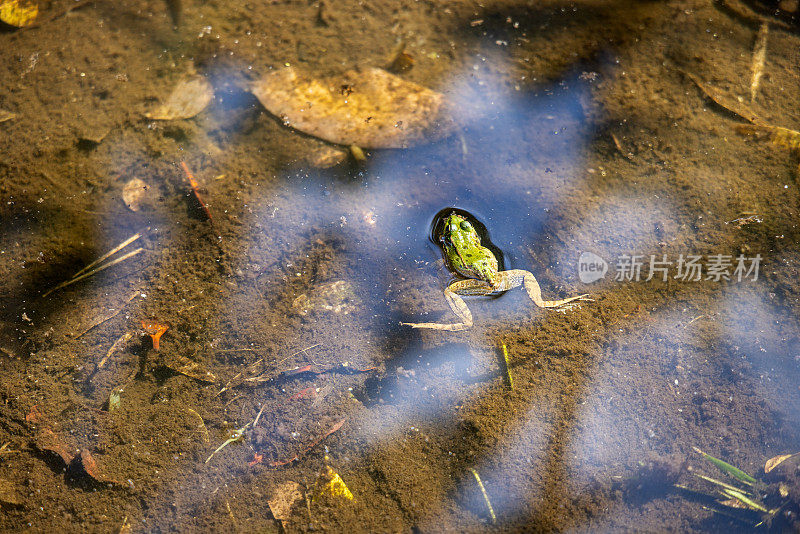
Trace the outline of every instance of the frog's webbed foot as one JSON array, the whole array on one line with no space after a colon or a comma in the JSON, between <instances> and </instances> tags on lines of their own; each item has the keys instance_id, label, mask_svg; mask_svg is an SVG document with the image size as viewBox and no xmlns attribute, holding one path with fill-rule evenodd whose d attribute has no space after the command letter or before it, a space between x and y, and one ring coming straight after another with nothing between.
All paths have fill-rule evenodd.
<instances>
[{"instance_id":1,"label":"frog's webbed foot","mask_svg":"<svg viewBox=\"0 0 800 534\"><path fill-rule=\"evenodd\" d=\"M471 328L473 324L473 320L472 315L465 301L458 295L474 295L478 296L488 294L492 292L487 283L479 280L468 279L455 282L446 288L444 294L451 309L461 322L445 324L443 323L400 323L403 325L411 326L413 328L423 328L450 331L459 331Z\"/></svg>"},{"instance_id":2,"label":"frog's webbed foot","mask_svg":"<svg viewBox=\"0 0 800 534\"><path fill-rule=\"evenodd\" d=\"M509 289L523 284L530 299L538 306L544 308L558 308L559 311L566 311L578 305L578 301L593 301L588 294L584 294L577 296L559 300L543 300L541 294L541 288L532 273L522 270L512 270L501 273L505 278L503 285L503 289Z\"/></svg>"}]
</instances>

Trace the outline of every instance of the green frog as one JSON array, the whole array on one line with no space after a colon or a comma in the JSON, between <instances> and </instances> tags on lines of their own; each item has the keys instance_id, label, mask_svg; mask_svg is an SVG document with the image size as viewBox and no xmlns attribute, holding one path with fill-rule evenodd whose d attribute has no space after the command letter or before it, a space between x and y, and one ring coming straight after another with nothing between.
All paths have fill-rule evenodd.
<instances>
[{"instance_id":1,"label":"green frog","mask_svg":"<svg viewBox=\"0 0 800 534\"><path fill-rule=\"evenodd\" d=\"M531 300L539 307L566 309L570 303L577 301L591 301L587 294L554 301L546 301L542 299L540 286L531 272L520 270L498 271L498 262L493 252L481 244L480 237L472 224L463 216L453 212L444 219L440 242L448 262L455 271L466 279L453 282L445 290L444 294L451 309L461 322L448 324L432 323L400 323L415 328L425 328L450 331L458 331L470 328L473 324L472 314L461 296L484 296L512 289L523 285Z\"/></svg>"}]
</instances>

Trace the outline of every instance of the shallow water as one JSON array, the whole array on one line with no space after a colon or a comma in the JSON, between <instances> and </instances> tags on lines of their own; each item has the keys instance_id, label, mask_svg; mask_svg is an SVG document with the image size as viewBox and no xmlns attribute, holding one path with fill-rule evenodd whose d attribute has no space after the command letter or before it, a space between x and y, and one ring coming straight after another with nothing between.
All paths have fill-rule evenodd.
<instances>
[{"instance_id":1,"label":"shallow water","mask_svg":"<svg viewBox=\"0 0 800 534\"><path fill-rule=\"evenodd\" d=\"M751 531L764 515L715 503L715 485L693 476L698 473L741 485L694 451L696 447L755 476L774 531L796 530L800 485L796 456L765 476L767 459L800 451L800 396L797 157L782 145L736 132L747 121L712 101L691 77L752 108L763 124L798 129L797 53L800 35L786 13L772 18L757 2L498 2L490 3L346 2L192 3L78 4L60 0L40 7L39 26L0 32L0 109L16 115L0 124L0 262L8 275L0 284L0 392L0 505L3 530L132 531L536 531ZM401 40L415 63L399 76L444 94L458 128L443 138L406 149L367 150L367 158L322 170L308 161L329 144L288 127L243 89L246 82L288 64L318 77L387 63ZM586 293L594 300L564 311L539 309L520 287L495 296L467 298L475 326L460 332L411 329L400 322L453 322L443 290L453 280L430 228L438 213L455 208L473 215L507 268L531 271L550 301ZM195 118L155 122L143 117L192 69L212 82L215 99ZM48 292L137 232L142 236L110 258L141 248L141 252L74 284ZM769 25L764 73L753 103L750 96L752 50L763 21ZM319 491L327 465L339 474L355 498L348 501ZM122 200L123 186L134 177L149 185L141 209L132 212ZM291 481L303 497L283 515L274 506ZM194 173L211 221L189 186L181 161ZM168 324L156 350L142 323ZM506 345L513 389L504 377L501 346ZM181 23L175 28L168 7L181 8ZM212 455L238 429L243 436ZM480 475L494 520L472 469Z\"/></svg>"}]
</instances>

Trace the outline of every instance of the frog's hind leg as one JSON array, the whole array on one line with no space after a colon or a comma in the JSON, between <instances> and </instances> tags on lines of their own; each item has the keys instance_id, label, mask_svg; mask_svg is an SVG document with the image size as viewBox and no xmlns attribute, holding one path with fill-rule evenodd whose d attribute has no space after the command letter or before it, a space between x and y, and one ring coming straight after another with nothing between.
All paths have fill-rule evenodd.
<instances>
[{"instance_id":1,"label":"frog's hind leg","mask_svg":"<svg viewBox=\"0 0 800 534\"><path fill-rule=\"evenodd\" d=\"M540 286L532 273L522 270L511 270L500 273L504 276L504 280L501 282L499 290L505 290L517 287L524 284L524 287L531 300L538 306L544 308L557 308L575 301L591 301L587 293L577 296L559 300L547 301L542 299Z\"/></svg>"},{"instance_id":2,"label":"frog's hind leg","mask_svg":"<svg viewBox=\"0 0 800 534\"><path fill-rule=\"evenodd\" d=\"M444 324L438 323L400 323L415 328L424 328L449 331L459 331L471 328L473 324L473 320L472 315L466 303L459 295L481 296L489 294L493 291L486 282L471 279L455 282L446 288L444 294L451 309L461 322L457 323Z\"/></svg>"}]
</instances>

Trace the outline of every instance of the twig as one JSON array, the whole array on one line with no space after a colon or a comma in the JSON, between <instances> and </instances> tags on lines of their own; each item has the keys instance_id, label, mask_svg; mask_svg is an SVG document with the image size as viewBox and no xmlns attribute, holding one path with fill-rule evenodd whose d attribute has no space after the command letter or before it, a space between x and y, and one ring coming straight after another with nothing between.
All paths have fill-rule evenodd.
<instances>
[{"instance_id":1,"label":"twig","mask_svg":"<svg viewBox=\"0 0 800 534\"><path fill-rule=\"evenodd\" d=\"M99 318L95 318L94 321L85 328L78 334L74 337L77 339L81 337L91 330L111 319L117 316L124 308L126 304L131 302L139 293L138 289L131 296L127 298L125 304L121 305L117 310L107 315L103 316Z\"/></svg>"},{"instance_id":2,"label":"twig","mask_svg":"<svg viewBox=\"0 0 800 534\"><path fill-rule=\"evenodd\" d=\"M196 198L209 221L213 224L213 219L209 209L202 199L199 193L199 185L189 169L187 164L183 161L180 162L186 174L188 180Z\"/></svg>"},{"instance_id":3,"label":"twig","mask_svg":"<svg viewBox=\"0 0 800 534\"><path fill-rule=\"evenodd\" d=\"M297 461L311 450L322 441L329 436L340 429L347 419L342 419L331 427L328 431L313 442L299 453L287 459L280 461L276 461L269 463L273 467L277 467L289 464Z\"/></svg>"},{"instance_id":4,"label":"twig","mask_svg":"<svg viewBox=\"0 0 800 534\"><path fill-rule=\"evenodd\" d=\"M100 369L104 367L111 355L112 355L133 336L133 333L127 332L121 336L114 342L105 355L98 364L97 369Z\"/></svg>"}]
</instances>

